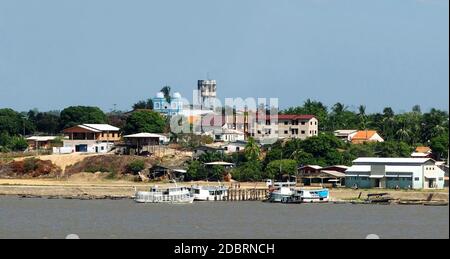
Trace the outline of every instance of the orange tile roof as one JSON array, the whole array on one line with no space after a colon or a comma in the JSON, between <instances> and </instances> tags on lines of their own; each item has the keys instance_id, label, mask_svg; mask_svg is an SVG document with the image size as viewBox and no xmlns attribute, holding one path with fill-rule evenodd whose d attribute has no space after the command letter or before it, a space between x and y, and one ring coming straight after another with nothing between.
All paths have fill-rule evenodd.
<instances>
[{"instance_id":1,"label":"orange tile roof","mask_svg":"<svg viewBox=\"0 0 450 259\"><path fill-rule=\"evenodd\" d=\"M371 130L362 130L364 131L359 131L353 136L352 141L355 140L370 140L376 133L377 135L377 131Z\"/></svg>"},{"instance_id":2,"label":"orange tile roof","mask_svg":"<svg viewBox=\"0 0 450 259\"><path fill-rule=\"evenodd\" d=\"M422 146L418 146L415 151L415 152L420 153L427 153L431 152L431 148L430 147Z\"/></svg>"}]
</instances>

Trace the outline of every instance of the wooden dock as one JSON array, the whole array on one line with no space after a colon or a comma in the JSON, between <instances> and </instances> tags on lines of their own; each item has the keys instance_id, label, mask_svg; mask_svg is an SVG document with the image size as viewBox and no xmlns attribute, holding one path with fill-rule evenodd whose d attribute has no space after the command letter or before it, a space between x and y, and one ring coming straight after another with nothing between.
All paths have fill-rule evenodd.
<instances>
[{"instance_id":1,"label":"wooden dock","mask_svg":"<svg viewBox=\"0 0 450 259\"><path fill-rule=\"evenodd\" d=\"M268 190L267 188L263 188L243 189L232 188L228 190L228 195L225 197L225 201L258 201L267 200Z\"/></svg>"}]
</instances>

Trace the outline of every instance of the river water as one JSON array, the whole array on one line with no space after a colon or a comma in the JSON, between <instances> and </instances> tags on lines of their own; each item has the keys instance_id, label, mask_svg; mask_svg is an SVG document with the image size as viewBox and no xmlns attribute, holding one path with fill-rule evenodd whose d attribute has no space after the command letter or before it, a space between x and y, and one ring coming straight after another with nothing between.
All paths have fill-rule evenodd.
<instances>
[{"instance_id":1,"label":"river water","mask_svg":"<svg viewBox=\"0 0 450 259\"><path fill-rule=\"evenodd\" d=\"M56 199L24 199L13 197L0 197L0 238L64 238L70 234L75 234L82 238L200 238L241 238L245 239L266 238L272 239L287 238L365 238L372 233L382 238L449 238L449 207L439 207L392 205L310 204L275 204L259 202L214 202L185 205L151 204L137 204L130 200L92 200L88 201Z\"/></svg>"}]
</instances>

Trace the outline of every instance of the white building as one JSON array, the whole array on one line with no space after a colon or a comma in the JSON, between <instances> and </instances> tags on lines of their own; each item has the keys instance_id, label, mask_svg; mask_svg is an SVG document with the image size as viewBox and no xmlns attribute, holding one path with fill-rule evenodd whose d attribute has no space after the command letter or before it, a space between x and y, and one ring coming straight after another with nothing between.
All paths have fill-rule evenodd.
<instances>
[{"instance_id":1,"label":"white building","mask_svg":"<svg viewBox=\"0 0 450 259\"><path fill-rule=\"evenodd\" d=\"M121 139L120 129L116 127L106 124L83 124L68 128L63 131L65 136L62 150L57 153L67 153L69 148L71 152L94 153L106 153L110 151L114 144L120 141Z\"/></svg>"},{"instance_id":2,"label":"white building","mask_svg":"<svg viewBox=\"0 0 450 259\"><path fill-rule=\"evenodd\" d=\"M245 151L246 146L247 144L247 142L243 141L235 141L237 142L232 142L222 146L223 149L226 154L236 153L240 152Z\"/></svg>"},{"instance_id":3,"label":"white building","mask_svg":"<svg viewBox=\"0 0 450 259\"><path fill-rule=\"evenodd\" d=\"M444 189L444 171L439 168L433 159L425 158L371 158L359 158L353 161L353 165L346 171L346 187L352 187L356 186L359 188L401 188L424 189Z\"/></svg>"},{"instance_id":4,"label":"white building","mask_svg":"<svg viewBox=\"0 0 450 259\"><path fill-rule=\"evenodd\" d=\"M334 135L340 139L344 141L349 142L351 141L351 137L355 135L356 134L358 130L354 130L350 129L351 130L338 130L334 131Z\"/></svg>"}]
</instances>

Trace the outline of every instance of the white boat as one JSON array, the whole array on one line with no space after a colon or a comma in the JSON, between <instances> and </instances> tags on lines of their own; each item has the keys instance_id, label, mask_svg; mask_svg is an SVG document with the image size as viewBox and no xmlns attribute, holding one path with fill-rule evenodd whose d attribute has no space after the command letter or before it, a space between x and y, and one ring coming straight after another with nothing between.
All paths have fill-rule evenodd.
<instances>
[{"instance_id":1,"label":"white boat","mask_svg":"<svg viewBox=\"0 0 450 259\"><path fill-rule=\"evenodd\" d=\"M270 202L281 202L291 197L295 193L295 189L296 183L294 182L275 182L271 188L270 187L270 192L268 200Z\"/></svg>"},{"instance_id":2,"label":"white boat","mask_svg":"<svg viewBox=\"0 0 450 259\"><path fill-rule=\"evenodd\" d=\"M179 186L169 188L160 189L156 186L149 189L151 190L147 192L139 191L141 192L136 192L135 197L135 201L139 203L193 203L194 199L190 192L188 188L184 187L177 187Z\"/></svg>"},{"instance_id":3,"label":"white boat","mask_svg":"<svg viewBox=\"0 0 450 259\"><path fill-rule=\"evenodd\" d=\"M289 203L325 203L329 201L329 190L327 189L296 189L291 197L283 199L282 202Z\"/></svg>"},{"instance_id":4,"label":"white boat","mask_svg":"<svg viewBox=\"0 0 450 259\"><path fill-rule=\"evenodd\" d=\"M221 201L225 199L227 197L228 193L228 188L227 188L223 186L193 186L191 189L191 193L196 201Z\"/></svg>"}]
</instances>

